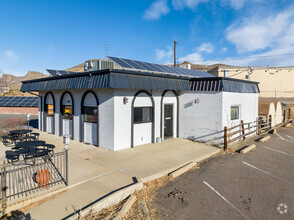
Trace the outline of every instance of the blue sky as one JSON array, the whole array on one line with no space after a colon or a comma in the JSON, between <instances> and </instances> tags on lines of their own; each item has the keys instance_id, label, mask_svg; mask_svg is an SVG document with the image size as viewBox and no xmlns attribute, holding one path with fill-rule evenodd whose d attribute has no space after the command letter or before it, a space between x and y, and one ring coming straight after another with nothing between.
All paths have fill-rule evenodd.
<instances>
[{"instance_id":1,"label":"blue sky","mask_svg":"<svg viewBox=\"0 0 294 220\"><path fill-rule=\"evenodd\" d=\"M275 66L294 66L294 2L289 0L148 0L0 0L0 73L8 73L18 75L23 75L29 70L33 70L45 72L45 68L64 69L76 65L93 58L105 58L106 52L105 47L109 47L107 55L117 56L157 63L169 63L173 61L173 40L178 41L177 54L179 62L186 60L196 64L203 64L224 63L233 65L256 66L266 65Z\"/></svg>"}]
</instances>

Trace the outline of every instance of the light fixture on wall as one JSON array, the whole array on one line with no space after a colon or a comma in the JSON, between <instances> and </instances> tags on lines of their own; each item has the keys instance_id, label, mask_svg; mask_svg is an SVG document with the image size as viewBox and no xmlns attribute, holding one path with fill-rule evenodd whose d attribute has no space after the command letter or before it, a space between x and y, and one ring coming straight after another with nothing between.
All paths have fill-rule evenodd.
<instances>
[{"instance_id":1,"label":"light fixture on wall","mask_svg":"<svg viewBox=\"0 0 294 220\"><path fill-rule=\"evenodd\" d=\"M126 104L128 103L128 98L126 97L123 98L123 103Z\"/></svg>"}]
</instances>

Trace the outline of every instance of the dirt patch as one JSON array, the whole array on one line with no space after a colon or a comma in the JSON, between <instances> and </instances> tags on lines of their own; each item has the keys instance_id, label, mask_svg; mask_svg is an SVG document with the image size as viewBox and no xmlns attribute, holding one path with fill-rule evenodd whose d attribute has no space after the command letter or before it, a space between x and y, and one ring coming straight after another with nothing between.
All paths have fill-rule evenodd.
<instances>
[{"instance_id":1,"label":"dirt patch","mask_svg":"<svg viewBox=\"0 0 294 220\"><path fill-rule=\"evenodd\" d=\"M7 135L11 130L16 130L22 128L25 124L26 126L26 120L24 118L16 117L10 117L12 118L7 118L7 119L0 123L0 139L2 142L2 137L3 135Z\"/></svg>"}]
</instances>

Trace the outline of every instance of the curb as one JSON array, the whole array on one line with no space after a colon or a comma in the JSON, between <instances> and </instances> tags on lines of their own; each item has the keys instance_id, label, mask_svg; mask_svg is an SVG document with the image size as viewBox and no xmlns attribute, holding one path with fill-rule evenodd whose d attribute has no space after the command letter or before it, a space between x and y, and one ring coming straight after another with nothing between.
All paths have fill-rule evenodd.
<instances>
[{"instance_id":1,"label":"curb","mask_svg":"<svg viewBox=\"0 0 294 220\"><path fill-rule=\"evenodd\" d=\"M242 149L240 153L243 154L248 152L251 151L256 148L256 145L254 144L252 144L247 147L243 149Z\"/></svg>"},{"instance_id":2,"label":"curb","mask_svg":"<svg viewBox=\"0 0 294 220\"><path fill-rule=\"evenodd\" d=\"M143 184L141 181L130 186L115 192L111 195L101 200L95 204L90 207L89 207L74 214L68 218L66 219L73 219L82 218L87 215L90 211L94 212L98 212L103 209L111 206L118 203L123 200L129 196L134 192L143 188Z\"/></svg>"},{"instance_id":3,"label":"curb","mask_svg":"<svg viewBox=\"0 0 294 220\"><path fill-rule=\"evenodd\" d=\"M259 142L265 142L269 140L270 138L269 134L268 136L264 137L259 140Z\"/></svg>"},{"instance_id":4,"label":"curb","mask_svg":"<svg viewBox=\"0 0 294 220\"><path fill-rule=\"evenodd\" d=\"M183 174L189 170L193 167L196 166L197 163L192 161L192 162L189 163L172 172L167 175L171 176L173 178L177 177Z\"/></svg>"},{"instance_id":5,"label":"curb","mask_svg":"<svg viewBox=\"0 0 294 220\"><path fill-rule=\"evenodd\" d=\"M125 203L121 209L118 213L116 217L115 216L114 220L121 220L127 213L132 207L136 200L136 196L135 195L131 195Z\"/></svg>"}]
</instances>

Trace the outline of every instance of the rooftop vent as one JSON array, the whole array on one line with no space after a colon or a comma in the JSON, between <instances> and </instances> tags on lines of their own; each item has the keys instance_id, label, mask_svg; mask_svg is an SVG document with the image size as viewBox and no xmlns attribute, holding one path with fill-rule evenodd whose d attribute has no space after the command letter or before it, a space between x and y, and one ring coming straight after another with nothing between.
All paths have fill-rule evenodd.
<instances>
[{"instance_id":1,"label":"rooftop vent","mask_svg":"<svg viewBox=\"0 0 294 220\"><path fill-rule=\"evenodd\" d=\"M112 61L104 60L96 59L98 60L90 60L85 62L84 65L84 71L86 72L99 70L108 69L114 69L114 63Z\"/></svg>"},{"instance_id":2,"label":"rooftop vent","mask_svg":"<svg viewBox=\"0 0 294 220\"><path fill-rule=\"evenodd\" d=\"M191 69L191 64L182 64L178 66L181 68L190 69Z\"/></svg>"}]
</instances>

